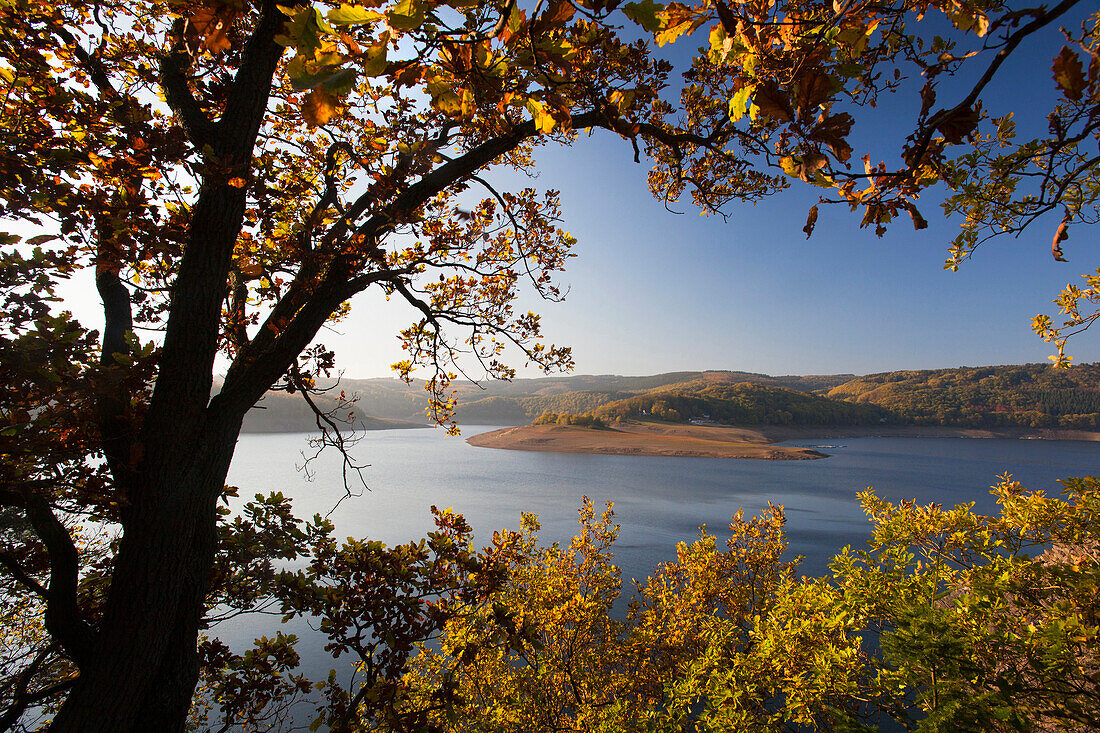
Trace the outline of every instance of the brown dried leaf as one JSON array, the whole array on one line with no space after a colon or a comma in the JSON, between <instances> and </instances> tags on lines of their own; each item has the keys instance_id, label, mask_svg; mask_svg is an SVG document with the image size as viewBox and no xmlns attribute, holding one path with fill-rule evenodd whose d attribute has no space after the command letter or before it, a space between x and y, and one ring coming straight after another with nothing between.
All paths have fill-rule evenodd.
<instances>
[{"instance_id":1,"label":"brown dried leaf","mask_svg":"<svg viewBox=\"0 0 1100 733\"><path fill-rule=\"evenodd\" d=\"M1072 101L1080 100L1086 84L1082 63L1078 55L1067 46L1064 46L1058 56L1055 57L1052 65L1053 79L1062 90L1066 98Z\"/></svg>"},{"instance_id":2,"label":"brown dried leaf","mask_svg":"<svg viewBox=\"0 0 1100 733\"><path fill-rule=\"evenodd\" d=\"M533 29L541 32L554 27L560 27L569 21L573 16L575 12L575 8L569 0L551 0L546 9L541 13L533 24Z\"/></svg>"},{"instance_id":3,"label":"brown dried leaf","mask_svg":"<svg viewBox=\"0 0 1100 733\"><path fill-rule=\"evenodd\" d=\"M976 108L968 108L954 113L946 117L937 124L936 128L941 132L948 143L958 144L975 130L980 120L980 111Z\"/></svg>"},{"instance_id":4,"label":"brown dried leaf","mask_svg":"<svg viewBox=\"0 0 1100 733\"><path fill-rule=\"evenodd\" d=\"M761 114L768 118L781 122L791 122L794 118L794 113L787 95L774 81L769 81L757 86L753 95L753 103L758 107Z\"/></svg>"},{"instance_id":5,"label":"brown dried leaf","mask_svg":"<svg viewBox=\"0 0 1100 733\"><path fill-rule=\"evenodd\" d=\"M802 180L808 182L813 180L815 172L823 168L827 165L828 159L824 154L818 153L808 153L803 156L801 165L800 176Z\"/></svg>"},{"instance_id":6,"label":"brown dried leaf","mask_svg":"<svg viewBox=\"0 0 1100 733\"><path fill-rule=\"evenodd\" d=\"M215 54L229 49L232 45L227 35L228 29L240 14L239 10L221 5L204 5L195 9L188 19L185 34L186 45L192 52L196 52L201 48Z\"/></svg>"},{"instance_id":7,"label":"brown dried leaf","mask_svg":"<svg viewBox=\"0 0 1100 733\"><path fill-rule=\"evenodd\" d=\"M922 117L928 113L936 99L936 94L934 86L934 82L930 80L922 87L920 93L922 104L920 114Z\"/></svg>"},{"instance_id":8,"label":"brown dried leaf","mask_svg":"<svg viewBox=\"0 0 1100 733\"><path fill-rule=\"evenodd\" d=\"M805 116L810 113L819 105L829 100L833 94L834 88L831 78L826 74L817 69L811 69L806 75L799 79L797 97L797 108L800 115Z\"/></svg>"},{"instance_id":9,"label":"brown dried leaf","mask_svg":"<svg viewBox=\"0 0 1100 733\"><path fill-rule=\"evenodd\" d=\"M815 227L818 216L818 206L814 204L809 211L807 217L806 224L803 228L807 238L809 239Z\"/></svg>"},{"instance_id":10,"label":"brown dried leaf","mask_svg":"<svg viewBox=\"0 0 1100 733\"><path fill-rule=\"evenodd\" d=\"M920 213L915 205L910 204L907 208L913 223L915 230L922 230L928 228L928 222Z\"/></svg>"},{"instance_id":11,"label":"brown dried leaf","mask_svg":"<svg viewBox=\"0 0 1100 733\"><path fill-rule=\"evenodd\" d=\"M845 139L850 132L854 122L853 118L847 113L841 113L820 119L817 125L811 130L808 136L811 140L822 142L829 146L832 151L841 162L847 162L851 155L852 149Z\"/></svg>"}]
</instances>

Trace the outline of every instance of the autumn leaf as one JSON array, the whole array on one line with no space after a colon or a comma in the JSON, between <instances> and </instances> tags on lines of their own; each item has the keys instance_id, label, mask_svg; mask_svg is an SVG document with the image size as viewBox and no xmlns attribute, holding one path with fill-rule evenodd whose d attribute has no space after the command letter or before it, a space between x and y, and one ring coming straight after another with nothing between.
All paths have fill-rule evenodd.
<instances>
[{"instance_id":1,"label":"autumn leaf","mask_svg":"<svg viewBox=\"0 0 1100 733\"><path fill-rule=\"evenodd\" d=\"M506 22L497 37L500 41L506 45L510 45L513 40L520 35L526 24L526 14L516 3L511 5L511 11Z\"/></svg>"},{"instance_id":2,"label":"autumn leaf","mask_svg":"<svg viewBox=\"0 0 1100 733\"><path fill-rule=\"evenodd\" d=\"M936 128L943 136L947 143L958 144L975 130L980 120L980 111L976 108L967 108L948 115L937 123Z\"/></svg>"},{"instance_id":3,"label":"autumn leaf","mask_svg":"<svg viewBox=\"0 0 1100 733\"><path fill-rule=\"evenodd\" d=\"M936 99L935 84L933 80L930 80L921 87L920 95L922 102L920 113L922 117L929 112Z\"/></svg>"},{"instance_id":4,"label":"autumn leaf","mask_svg":"<svg viewBox=\"0 0 1100 733\"><path fill-rule=\"evenodd\" d=\"M788 97L776 82L770 81L757 85L752 101L766 118L781 122L791 122L794 118L794 113Z\"/></svg>"},{"instance_id":5,"label":"autumn leaf","mask_svg":"<svg viewBox=\"0 0 1100 733\"><path fill-rule=\"evenodd\" d=\"M382 38L378 43L371 46L365 51L361 68L364 75L368 77L373 77L378 76L384 73L387 67L387 59L389 32L383 34ZM420 68L416 65L414 68Z\"/></svg>"},{"instance_id":6,"label":"autumn leaf","mask_svg":"<svg viewBox=\"0 0 1100 733\"><path fill-rule=\"evenodd\" d=\"M854 119L846 112L826 117L820 116L817 124L813 127L808 135L809 139L825 143L832 151L840 162L846 162L851 158L852 149L845 139L849 134L854 123Z\"/></svg>"},{"instance_id":7,"label":"autumn leaf","mask_svg":"<svg viewBox=\"0 0 1100 733\"><path fill-rule=\"evenodd\" d=\"M731 122L736 122L742 118L746 112L750 97L755 89L755 85L749 84L743 84L739 90L731 97L728 108L728 112Z\"/></svg>"},{"instance_id":8,"label":"autumn leaf","mask_svg":"<svg viewBox=\"0 0 1100 733\"><path fill-rule=\"evenodd\" d=\"M376 21L386 17L381 13L371 10L364 6L343 4L338 8L329 10L325 18L334 26L346 26L363 24Z\"/></svg>"},{"instance_id":9,"label":"autumn leaf","mask_svg":"<svg viewBox=\"0 0 1100 733\"><path fill-rule=\"evenodd\" d=\"M815 70L800 79L797 87L796 104L799 114L804 117L817 106L829 100L833 93L834 85L828 74Z\"/></svg>"},{"instance_id":10,"label":"autumn leaf","mask_svg":"<svg viewBox=\"0 0 1100 733\"><path fill-rule=\"evenodd\" d=\"M318 126L326 124L336 112L337 104L336 97L323 89L318 88L310 91L303 100L301 109L304 121L311 126Z\"/></svg>"},{"instance_id":11,"label":"autumn leaf","mask_svg":"<svg viewBox=\"0 0 1100 733\"><path fill-rule=\"evenodd\" d=\"M185 33L186 44L194 52L201 48L214 54L227 50L232 46L226 32L240 14L239 10L223 5L208 6L204 5L197 8L187 19L187 27Z\"/></svg>"},{"instance_id":12,"label":"autumn leaf","mask_svg":"<svg viewBox=\"0 0 1100 733\"><path fill-rule=\"evenodd\" d=\"M575 8L569 0L552 0L546 9L539 16L533 25L533 29L539 32L543 32L549 28L558 27L562 26L570 20L575 13Z\"/></svg>"},{"instance_id":13,"label":"autumn leaf","mask_svg":"<svg viewBox=\"0 0 1100 733\"><path fill-rule=\"evenodd\" d=\"M247 280L252 280L260 277L263 273L263 267L259 263L248 260L241 260L237 266L237 270L242 277Z\"/></svg>"},{"instance_id":14,"label":"autumn leaf","mask_svg":"<svg viewBox=\"0 0 1100 733\"><path fill-rule=\"evenodd\" d=\"M621 90L614 90L609 97L609 101L616 109L620 115L624 114L633 102L636 94L630 90L623 91Z\"/></svg>"},{"instance_id":15,"label":"autumn leaf","mask_svg":"<svg viewBox=\"0 0 1100 733\"><path fill-rule=\"evenodd\" d=\"M708 15L695 9L679 3L673 2L657 13L657 17L660 22L661 31L655 34L655 39L659 47L675 41L682 35L692 33L708 21Z\"/></svg>"},{"instance_id":16,"label":"autumn leaf","mask_svg":"<svg viewBox=\"0 0 1100 733\"><path fill-rule=\"evenodd\" d=\"M1063 46L1061 52L1054 59L1052 67L1053 79L1062 90L1066 98L1072 101L1080 100L1086 84L1082 63L1078 55L1067 46Z\"/></svg>"},{"instance_id":17,"label":"autumn leaf","mask_svg":"<svg viewBox=\"0 0 1100 733\"><path fill-rule=\"evenodd\" d=\"M818 205L813 205L808 213L806 223L802 231L805 232L807 239L809 239L815 227L818 217Z\"/></svg>"},{"instance_id":18,"label":"autumn leaf","mask_svg":"<svg viewBox=\"0 0 1100 733\"><path fill-rule=\"evenodd\" d=\"M1063 251L1061 247L1061 243L1069 238L1068 231L1068 224L1070 217L1068 212L1063 218L1056 232L1052 242L1051 252L1053 257L1056 261L1064 262L1068 261L1063 257Z\"/></svg>"},{"instance_id":19,"label":"autumn leaf","mask_svg":"<svg viewBox=\"0 0 1100 733\"><path fill-rule=\"evenodd\" d=\"M915 205L910 204L907 208L913 223L915 230L922 230L928 228L928 222L920 213Z\"/></svg>"},{"instance_id":20,"label":"autumn leaf","mask_svg":"<svg viewBox=\"0 0 1100 733\"><path fill-rule=\"evenodd\" d=\"M459 88L455 88L447 81L438 77L428 82L427 89L432 99L432 107L452 117L466 117L472 113L472 96L467 100L468 91Z\"/></svg>"},{"instance_id":21,"label":"autumn leaf","mask_svg":"<svg viewBox=\"0 0 1100 733\"><path fill-rule=\"evenodd\" d=\"M800 157L783 157L780 162L785 172L792 177L798 177L805 182L815 182L815 173L827 165L828 160L825 155L818 153L808 153Z\"/></svg>"},{"instance_id":22,"label":"autumn leaf","mask_svg":"<svg viewBox=\"0 0 1100 733\"><path fill-rule=\"evenodd\" d=\"M544 134L549 134L554 128L556 122L546 104L529 98L525 106L531 114L537 129Z\"/></svg>"}]
</instances>

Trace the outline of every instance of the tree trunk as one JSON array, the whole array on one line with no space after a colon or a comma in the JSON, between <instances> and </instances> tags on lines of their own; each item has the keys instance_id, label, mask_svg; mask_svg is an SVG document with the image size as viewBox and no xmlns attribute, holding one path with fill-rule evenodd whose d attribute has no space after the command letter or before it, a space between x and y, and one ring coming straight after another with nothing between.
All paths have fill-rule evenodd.
<instances>
[{"instance_id":1,"label":"tree trunk","mask_svg":"<svg viewBox=\"0 0 1100 733\"><path fill-rule=\"evenodd\" d=\"M93 733L97 731L183 731L198 675L197 636L216 546L216 503L224 483L240 428L240 419L224 424L204 425L187 444L146 446L150 453L132 491L131 505L125 510L124 533L115 562L108 601L90 661L81 670L80 677L50 728L52 732Z\"/></svg>"}]
</instances>

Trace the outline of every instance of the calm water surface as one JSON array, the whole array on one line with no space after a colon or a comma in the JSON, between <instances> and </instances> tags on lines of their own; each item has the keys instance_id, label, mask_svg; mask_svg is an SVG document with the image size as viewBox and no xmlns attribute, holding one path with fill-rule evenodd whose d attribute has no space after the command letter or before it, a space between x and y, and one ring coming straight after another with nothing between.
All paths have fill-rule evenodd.
<instances>
[{"instance_id":1,"label":"calm water surface","mask_svg":"<svg viewBox=\"0 0 1100 733\"><path fill-rule=\"evenodd\" d=\"M463 438L447 438L438 430L368 431L353 452L358 460L371 465L362 471L369 489L342 502L332 515L338 537L370 537L391 544L421 537L433 527L429 506L450 507L465 515L483 543L497 528L518 528L521 511L539 514L545 542L572 537L582 496L589 496L599 505L612 500L621 530L616 556L625 580L647 577L656 563L674 558L676 542L693 537L702 524L722 535L731 514L743 506L748 514L758 512L770 501L786 507L791 555L804 555L803 573L821 574L829 557L846 544L862 545L870 527L858 505L856 494L870 486L887 498L951 504L974 501L981 512L996 509L988 488L1006 471L1028 487L1058 493L1058 478L1100 473L1100 443L982 439L884 438L830 439L789 443L813 446L831 457L812 461L775 461L561 454L474 448L464 438L492 427L465 426ZM343 494L339 457L333 451L310 465L315 477L310 481L298 470L308 449L306 434L244 435L239 442L228 479L245 497L277 490L292 497L297 516L329 513ZM238 643L272 631L255 619L217 628L218 635ZM332 660L307 657L306 668L327 669Z\"/></svg>"},{"instance_id":2,"label":"calm water surface","mask_svg":"<svg viewBox=\"0 0 1100 733\"><path fill-rule=\"evenodd\" d=\"M1057 492L1059 478L1100 472L1100 443L1024 440L903 438L859 438L791 442L816 447L831 457L812 461L774 461L564 454L498 450L468 446L463 438L491 427L467 426L461 438L447 438L438 430L369 431L353 451L356 458L369 465L363 472L368 489L340 504L332 516L339 536L371 537L391 544L419 537L432 527L429 506L450 507L465 515L483 540L501 527L518 528L521 511L535 512L542 519L544 540L562 540L572 536L582 495L600 504L613 500L617 519L622 526L618 555L626 578L644 576L655 562L671 558L676 542L693 536L701 524L720 531L740 506L753 514L771 502L786 506L792 552L806 556L806 572L820 572L826 559L845 544L862 541L868 527L855 496L870 485L887 498L952 504L975 501L979 510L995 509L988 490L999 474L1010 472L1027 487ZM299 470L308 447L304 434L244 435L237 448L228 479L245 497L276 490L291 496L298 516L329 513L343 494L339 459L334 450L311 465L312 481Z\"/></svg>"}]
</instances>

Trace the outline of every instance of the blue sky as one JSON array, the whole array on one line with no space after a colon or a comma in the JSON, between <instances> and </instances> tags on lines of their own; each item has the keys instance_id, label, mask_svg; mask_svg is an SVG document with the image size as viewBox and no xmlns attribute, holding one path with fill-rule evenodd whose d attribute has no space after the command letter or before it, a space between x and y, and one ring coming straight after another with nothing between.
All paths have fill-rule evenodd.
<instances>
[{"instance_id":1,"label":"blue sky","mask_svg":"<svg viewBox=\"0 0 1100 733\"><path fill-rule=\"evenodd\" d=\"M760 204L731 206L729 219L702 217L685 202L680 216L667 212L646 190L647 165L633 163L630 145L606 133L581 138L572 148L545 148L538 151L539 176L533 181L496 177L497 183L560 189L566 229L579 238L576 254L562 280L571 289L564 303L533 304L543 316L548 340L573 346L577 373L647 374L673 370L728 369L780 374L865 373L889 370L1046 361L1052 349L1029 330L1032 316L1055 311L1050 301L1064 285L1097 266L1096 234L1078 226L1066 244L1067 263L1054 262L1048 250L1058 216L1041 221L1018 240L1000 239L983 246L956 274L941 269L957 224L945 220L934 191L921 204L930 228L916 233L907 218L894 224L883 239L858 228L859 216L837 206L822 206L815 234L808 242L801 230L819 191L799 185ZM392 334L414 316L395 303L367 297L324 343L335 347L348 377L384 376L400 353ZM1062 44L1056 28L1004 68L986 103L993 117L1015 109L1021 130L1046 127L1044 116L1054 92L1049 65ZM881 159L896 151L912 126L915 93L857 120L854 136ZM1085 333L1069 345L1077 363L1100 360L1100 339ZM940 90L941 105L955 98L946 82ZM690 40L676 52L685 53L699 44Z\"/></svg>"},{"instance_id":2,"label":"blue sky","mask_svg":"<svg viewBox=\"0 0 1100 733\"><path fill-rule=\"evenodd\" d=\"M1045 361L1051 348L1031 333L1028 323L1037 312L1051 312L1050 298L1084 271L1095 246L1081 231L1066 244L1070 263L1056 263L1049 255L1050 227L1038 227L1025 239L1000 241L985 246L955 274L941 269L954 229L929 202L925 206L930 228L915 233L907 220L896 223L882 239L858 227L858 217L836 207L822 207L815 235L807 241L802 231L806 212L818 193L795 188L755 206L736 205L725 223L721 218L668 213L645 190L646 166L633 164L630 147L606 135L540 157L541 174L534 185L561 189L566 229L578 238L576 254L562 280L571 290L563 303L533 304L543 316L548 339L573 346L577 373L645 374L689 369L731 369L778 374L841 373ZM348 377L383 376L400 352L391 334L413 315L396 304L366 297L340 327L343 338L324 337L325 344L336 347ZM1086 333L1070 347L1078 362L1100 359L1095 338Z\"/></svg>"}]
</instances>

